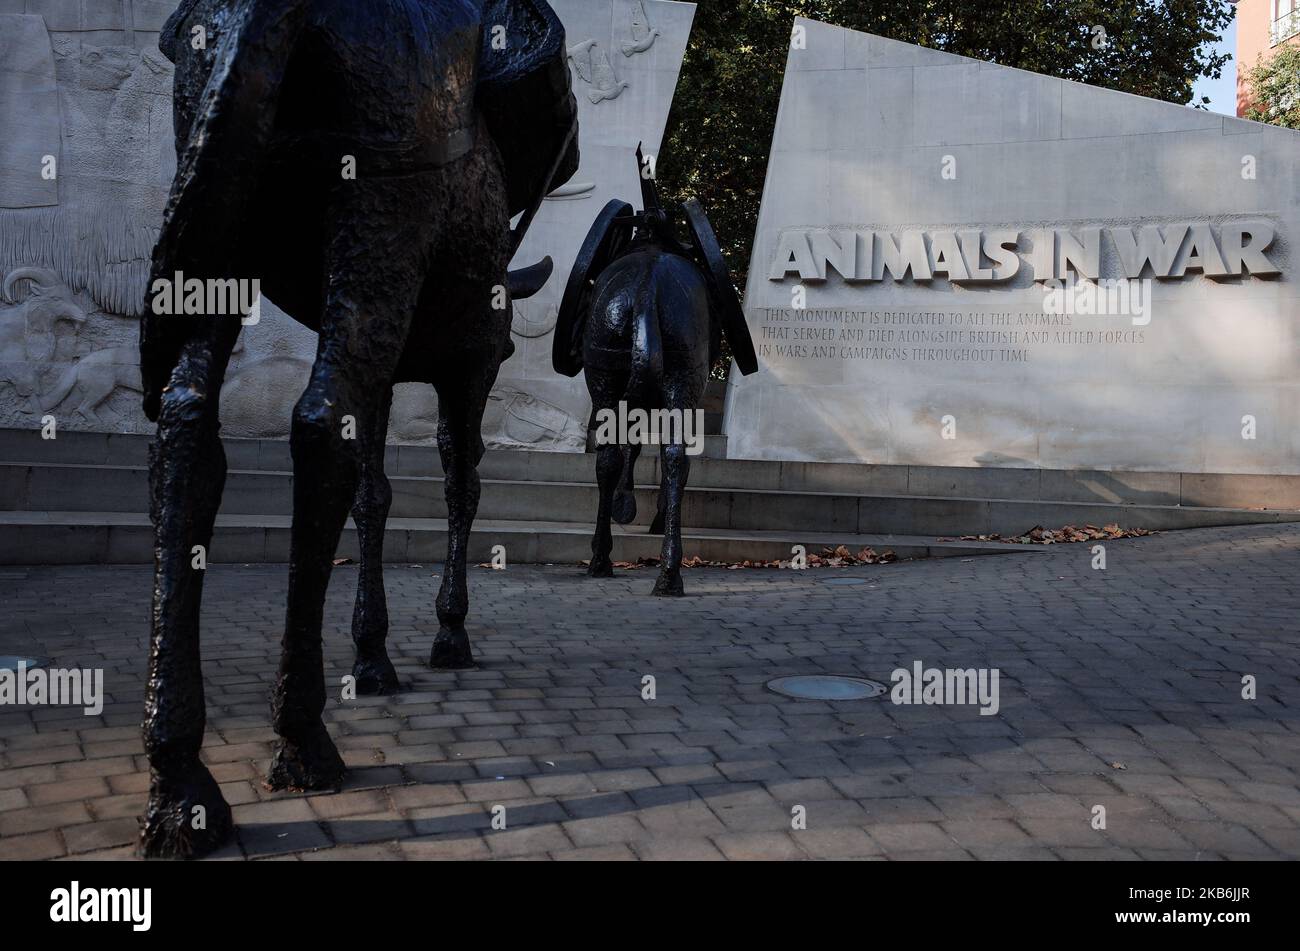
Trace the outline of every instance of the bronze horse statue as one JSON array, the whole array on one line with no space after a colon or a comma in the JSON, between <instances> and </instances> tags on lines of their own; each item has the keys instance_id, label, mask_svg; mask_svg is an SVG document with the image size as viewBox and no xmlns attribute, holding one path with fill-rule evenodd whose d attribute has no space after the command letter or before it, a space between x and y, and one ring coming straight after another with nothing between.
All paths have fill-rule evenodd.
<instances>
[{"instance_id":1,"label":"bronze horse statue","mask_svg":"<svg viewBox=\"0 0 1300 951\"><path fill-rule=\"evenodd\" d=\"M672 219L661 203L652 168L637 148L644 211L635 214L629 204L613 199L597 217L572 268L560 309L553 345L553 368L569 377L583 370L593 405L593 420L638 412L645 419L672 413L677 425L644 432L660 447L662 471L657 513L649 531L664 534L660 572L652 593L661 596L682 596L681 509L690 469L690 454L685 440L687 415L697 412L724 335L742 374L757 372L757 360L741 306L711 225L698 201L691 199L682 205L693 243L686 245L674 236ZM634 470L643 442L620 443L597 438L599 505L588 575L605 578L613 575L611 520L626 525L635 519Z\"/></svg>"},{"instance_id":2,"label":"bronze horse statue","mask_svg":"<svg viewBox=\"0 0 1300 951\"><path fill-rule=\"evenodd\" d=\"M150 290L165 289L175 274L202 281L258 280L264 294L319 337L308 385L292 413L293 515L287 612L271 713L279 739L267 782L274 789L336 789L346 770L321 718L326 700L321 635L323 604L339 537L354 509L363 553L353 631L358 689L378 693L397 688L385 647L387 624L381 573L383 529L391 496L382 466L392 385L406 380L433 384L441 406L438 436L449 514L449 550L436 609L441 624L430 659L434 667L468 666L466 548L479 497L482 415L501 362L510 354L511 289L525 295L546 279L550 263L508 277L507 265L542 197L577 171L576 104L571 93L563 27L545 0L183 0L162 31L159 48L175 64L174 109L178 167L153 260ZM140 845L145 856L193 856L219 847L232 834L231 811L199 756L206 722L198 627L203 578L193 552L210 544L227 469L219 433L219 399L227 363L241 328L241 314L192 312L162 316L147 305L140 341L145 412L159 427L151 449L150 486L156 553L144 735L152 778Z\"/></svg>"}]
</instances>

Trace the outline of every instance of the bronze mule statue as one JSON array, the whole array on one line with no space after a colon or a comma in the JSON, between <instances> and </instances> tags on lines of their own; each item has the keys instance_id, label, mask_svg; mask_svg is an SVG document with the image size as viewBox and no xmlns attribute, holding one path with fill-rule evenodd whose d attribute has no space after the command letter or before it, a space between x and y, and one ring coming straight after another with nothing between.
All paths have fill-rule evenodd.
<instances>
[{"instance_id":1,"label":"bronze mule statue","mask_svg":"<svg viewBox=\"0 0 1300 951\"><path fill-rule=\"evenodd\" d=\"M479 496L482 414L500 364L510 353L508 286L527 294L549 273L549 263L508 279L507 263L543 197L577 170L576 104L570 91L563 28L545 0L183 0L161 33L160 48L176 64L174 106L178 168L154 255L150 292L183 274L185 283L257 279L265 295L320 336L314 368L292 415L293 513L287 612L271 712L279 739L267 782L274 789L336 789L346 770L321 720L326 698L321 639L323 604L336 547L350 509L355 507L363 554L354 631L358 686L376 693L397 686L384 646L386 628L381 571L382 536L390 495L381 465L392 385L405 380L432 383L440 403L439 437L449 514L449 551L436 607L440 624L431 659L434 666L465 667L472 660L467 633L466 547ZM145 856L192 857L219 847L232 833L231 812L199 754L206 725L199 649L199 616L204 572L195 568L194 551L210 543L227 470L219 432L219 399L227 363L241 328L241 313L160 315L147 302L140 343L145 412L159 424L149 463L156 556L144 736L152 776L140 845Z\"/></svg>"},{"instance_id":2,"label":"bronze mule statue","mask_svg":"<svg viewBox=\"0 0 1300 951\"><path fill-rule=\"evenodd\" d=\"M637 150L644 210L635 214L631 205L613 199L597 217L569 275L553 342L553 364L557 372L571 377L584 370L593 405L593 419L635 412L674 411L679 422L698 409L724 334L740 371L747 375L757 371L757 361L741 306L713 231L699 202L692 198L681 206L691 233L691 245L682 244L673 234L672 220L660 200L652 169ZM691 463L681 422L654 436L660 445L662 474L657 513L649 531L664 534L660 572L652 593L662 596L683 595L681 511ZM596 466L600 501L588 575L605 578L613 575L611 520L625 525L635 520L634 468L643 444L620 444L608 441L598 445Z\"/></svg>"}]
</instances>

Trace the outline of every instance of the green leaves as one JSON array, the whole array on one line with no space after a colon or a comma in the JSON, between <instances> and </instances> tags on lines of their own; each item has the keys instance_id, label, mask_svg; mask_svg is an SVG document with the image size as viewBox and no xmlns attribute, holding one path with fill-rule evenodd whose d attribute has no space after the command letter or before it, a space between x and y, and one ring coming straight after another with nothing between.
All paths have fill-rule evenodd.
<instances>
[{"instance_id":1,"label":"green leaves","mask_svg":"<svg viewBox=\"0 0 1300 951\"><path fill-rule=\"evenodd\" d=\"M1300 45L1292 43L1276 47L1269 58L1261 60L1249 69L1248 76L1251 104L1245 113L1245 118L1293 129L1300 129Z\"/></svg>"}]
</instances>

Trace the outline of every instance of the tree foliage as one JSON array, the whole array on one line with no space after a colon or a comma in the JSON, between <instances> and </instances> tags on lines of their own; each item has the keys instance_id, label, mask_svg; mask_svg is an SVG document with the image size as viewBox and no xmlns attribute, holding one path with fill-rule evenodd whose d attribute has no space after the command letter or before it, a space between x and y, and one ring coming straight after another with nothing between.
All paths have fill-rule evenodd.
<instances>
[{"instance_id":1,"label":"tree foliage","mask_svg":"<svg viewBox=\"0 0 1300 951\"><path fill-rule=\"evenodd\" d=\"M1218 77L1229 57L1212 49L1234 16L1230 0L700 0L658 168L660 185L671 198L699 197L707 209L733 273L743 287L759 207L794 18L802 16L956 54L1182 104L1191 101L1193 82L1201 76ZM1099 26L1106 43L1097 43Z\"/></svg>"},{"instance_id":2,"label":"tree foliage","mask_svg":"<svg viewBox=\"0 0 1300 951\"><path fill-rule=\"evenodd\" d=\"M1245 113L1245 118L1300 130L1300 44L1292 43L1278 47L1270 57L1261 59L1249 70L1248 77L1251 104Z\"/></svg>"}]
</instances>

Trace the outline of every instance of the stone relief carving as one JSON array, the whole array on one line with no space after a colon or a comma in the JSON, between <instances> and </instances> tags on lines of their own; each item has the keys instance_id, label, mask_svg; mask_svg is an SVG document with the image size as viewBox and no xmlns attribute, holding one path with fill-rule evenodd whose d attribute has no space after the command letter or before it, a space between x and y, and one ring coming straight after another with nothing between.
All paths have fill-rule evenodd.
<instances>
[{"instance_id":1,"label":"stone relief carving","mask_svg":"<svg viewBox=\"0 0 1300 951\"><path fill-rule=\"evenodd\" d=\"M150 254L149 245L158 231L143 214L130 209L89 204L47 209L0 209L0 271L17 268L36 267L52 270L73 292L86 292L95 306L108 313L124 316L138 316L143 303Z\"/></svg>"},{"instance_id":2,"label":"stone relief carving","mask_svg":"<svg viewBox=\"0 0 1300 951\"><path fill-rule=\"evenodd\" d=\"M541 319L533 319L532 314L545 305L530 301L519 301L513 303L514 311L511 332L526 339L538 339L551 333L554 329L558 316L558 309L554 304L546 305L544 315Z\"/></svg>"},{"instance_id":3,"label":"stone relief carving","mask_svg":"<svg viewBox=\"0 0 1300 951\"><path fill-rule=\"evenodd\" d=\"M6 384L11 388L23 412L35 415L44 411L40 382L40 367L53 361L58 351L58 331L60 322L79 324L87 320L84 311L77 305L69 288L50 269L26 268L10 272L5 278L2 291L3 305L0 309L0 387ZM25 291L18 291L20 283L28 286Z\"/></svg>"},{"instance_id":4,"label":"stone relief carving","mask_svg":"<svg viewBox=\"0 0 1300 951\"><path fill-rule=\"evenodd\" d=\"M301 343L289 332L270 335L259 332L260 325L245 328L236 344L222 394L223 412L239 422L240 435L248 437L275 438L284 436L292 416L293 407L307 386L312 364L310 358L303 355Z\"/></svg>"},{"instance_id":5,"label":"stone relief carving","mask_svg":"<svg viewBox=\"0 0 1300 951\"><path fill-rule=\"evenodd\" d=\"M502 434L506 440L500 445L519 446L556 451L581 451L586 445L585 426L562 408L538 396L504 381L492 390L485 416L485 422L490 422L489 432ZM492 446L495 440L487 439L487 445Z\"/></svg>"},{"instance_id":6,"label":"stone relief carving","mask_svg":"<svg viewBox=\"0 0 1300 951\"><path fill-rule=\"evenodd\" d=\"M593 105L608 100L616 99L630 85L626 80L619 80L607 53L595 39L589 39L569 49L569 58L579 78L590 87L587 91L587 95Z\"/></svg>"},{"instance_id":7,"label":"stone relief carving","mask_svg":"<svg viewBox=\"0 0 1300 951\"><path fill-rule=\"evenodd\" d=\"M64 371L53 389L40 396L42 414L59 410L65 415L70 411L90 423L101 424L116 421L102 419L98 412L119 389L137 394L141 392L137 348L130 346L121 346L97 350L88 354Z\"/></svg>"},{"instance_id":8,"label":"stone relief carving","mask_svg":"<svg viewBox=\"0 0 1300 951\"><path fill-rule=\"evenodd\" d=\"M95 46L85 32L47 30L43 16L0 14L0 130L0 243L0 425L33 426L48 412L70 428L146 432L152 429L139 411L138 325L161 212L175 167L171 107L172 66L152 44L136 48L132 31L94 30ZM225 390L230 435L279 437L287 434L292 405L304 387L315 336L289 332L287 318L268 305L261 325L246 328L232 363ZM44 181L30 156L34 151L58 155L58 180ZM245 380L260 370L277 384L254 393ZM20 169L12 166L17 143L24 143Z\"/></svg>"},{"instance_id":9,"label":"stone relief carving","mask_svg":"<svg viewBox=\"0 0 1300 951\"><path fill-rule=\"evenodd\" d=\"M579 182L566 184L548 194L545 200L550 201L581 200L590 197L596 186L594 182Z\"/></svg>"},{"instance_id":10,"label":"stone relief carving","mask_svg":"<svg viewBox=\"0 0 1300 951\"><path fill-rule=\"evenodd\" d=\"M174 149L169 142L172 112L170 97L173 67L157 49L146 48L137 55L134 67L116 92L104 127L105 169L111 177L162 185L168 182L175 172Z\"/></svg>"},{"instance_id":11,"label":"stone relief carving","mask_svg":"<svg viewBox=\"0 0 1300 951\"><path fill-rule=\"evenodd\" d=\"M585 448L585 427L572 413L537 395L522 389L512 381L501 381L491 391L484 418L484 445L490 449L523 447L552 451L580 451ZM437 439L438 405L436 395L430 387L403 384L395 387L389 437L404 443L422 443Z\"/></svg>"},{"instance_id":12,"label":"stone relief carving","mask_svg":"<svg viewBox=\"0 0 1300 951\"><path fill-rule=\"evenodd\" d=\"M617 98L631 85L628 81L619 79L608 54L594 37L569 48L569 59L580 80L592 87L586 92L592 104ZM625 57L629 58L650 49L660 35L660 31L652 27L643 0L632 0L628 12L630 39L622 41L619 45Z\"/></svg>"},{"instance_id":13,"label":"stone relief carving","mask_svg":"<svg viewBox=\"0 0 1300 951\"><path fill-rule=\"evenodd\" d=\"M44 16L0 14L0 203L0 425L31 426L51 412L62 426L144 432L145 421L134 404L139 382L135 320L142 306L150 256L170 171L170 66L155 49L138 50L123 31L93 31L105 45L88 44L89 33L48 31ZM53 176L42 176L42 157L54 156Z\"/></svg>"},{"instance_id":14,"label":"stone relief carving","mask_svg":"<svg viewBox=\"0 0 1300 951\"><path fill-rule=\"evenodd\" d=\"M81 54L78 73L78 83L82 89L98 91L117 90L134 70L140 53L133 47L117 46L105 47L85 47Z\"/></svg>"},{"instance_id":15,"label":"stone relief carving","mask_svg":"<svg viewBox=\"0 0 1300 951\"><path fill-rule=\"evenodd\" d=\"M61 423L127 432L134 428L133 411L124 403L113 405L114 396L139 392L138 356L135 347L126 342L134 328L133 322L98 311L86 292L75 292L58 272L46 267L20 267L7 273L0 296L0 393L13 397L0 401L0 425L30 425L46 414L55 414Z\"/></svg>"},{"instance_id":16,"label":"stone relief carving","mask_svg":"<svg viewBox=\"0 0 1300 951\"><path fill-rule=\"evenodd\" d=\"M631 41L624 41L621 45L622 52L629 58L639 53L649 50L661 32L651 26L644 4L643 0L632 0L630 12L630 25Z\"/></svg>"}]
</instances>

